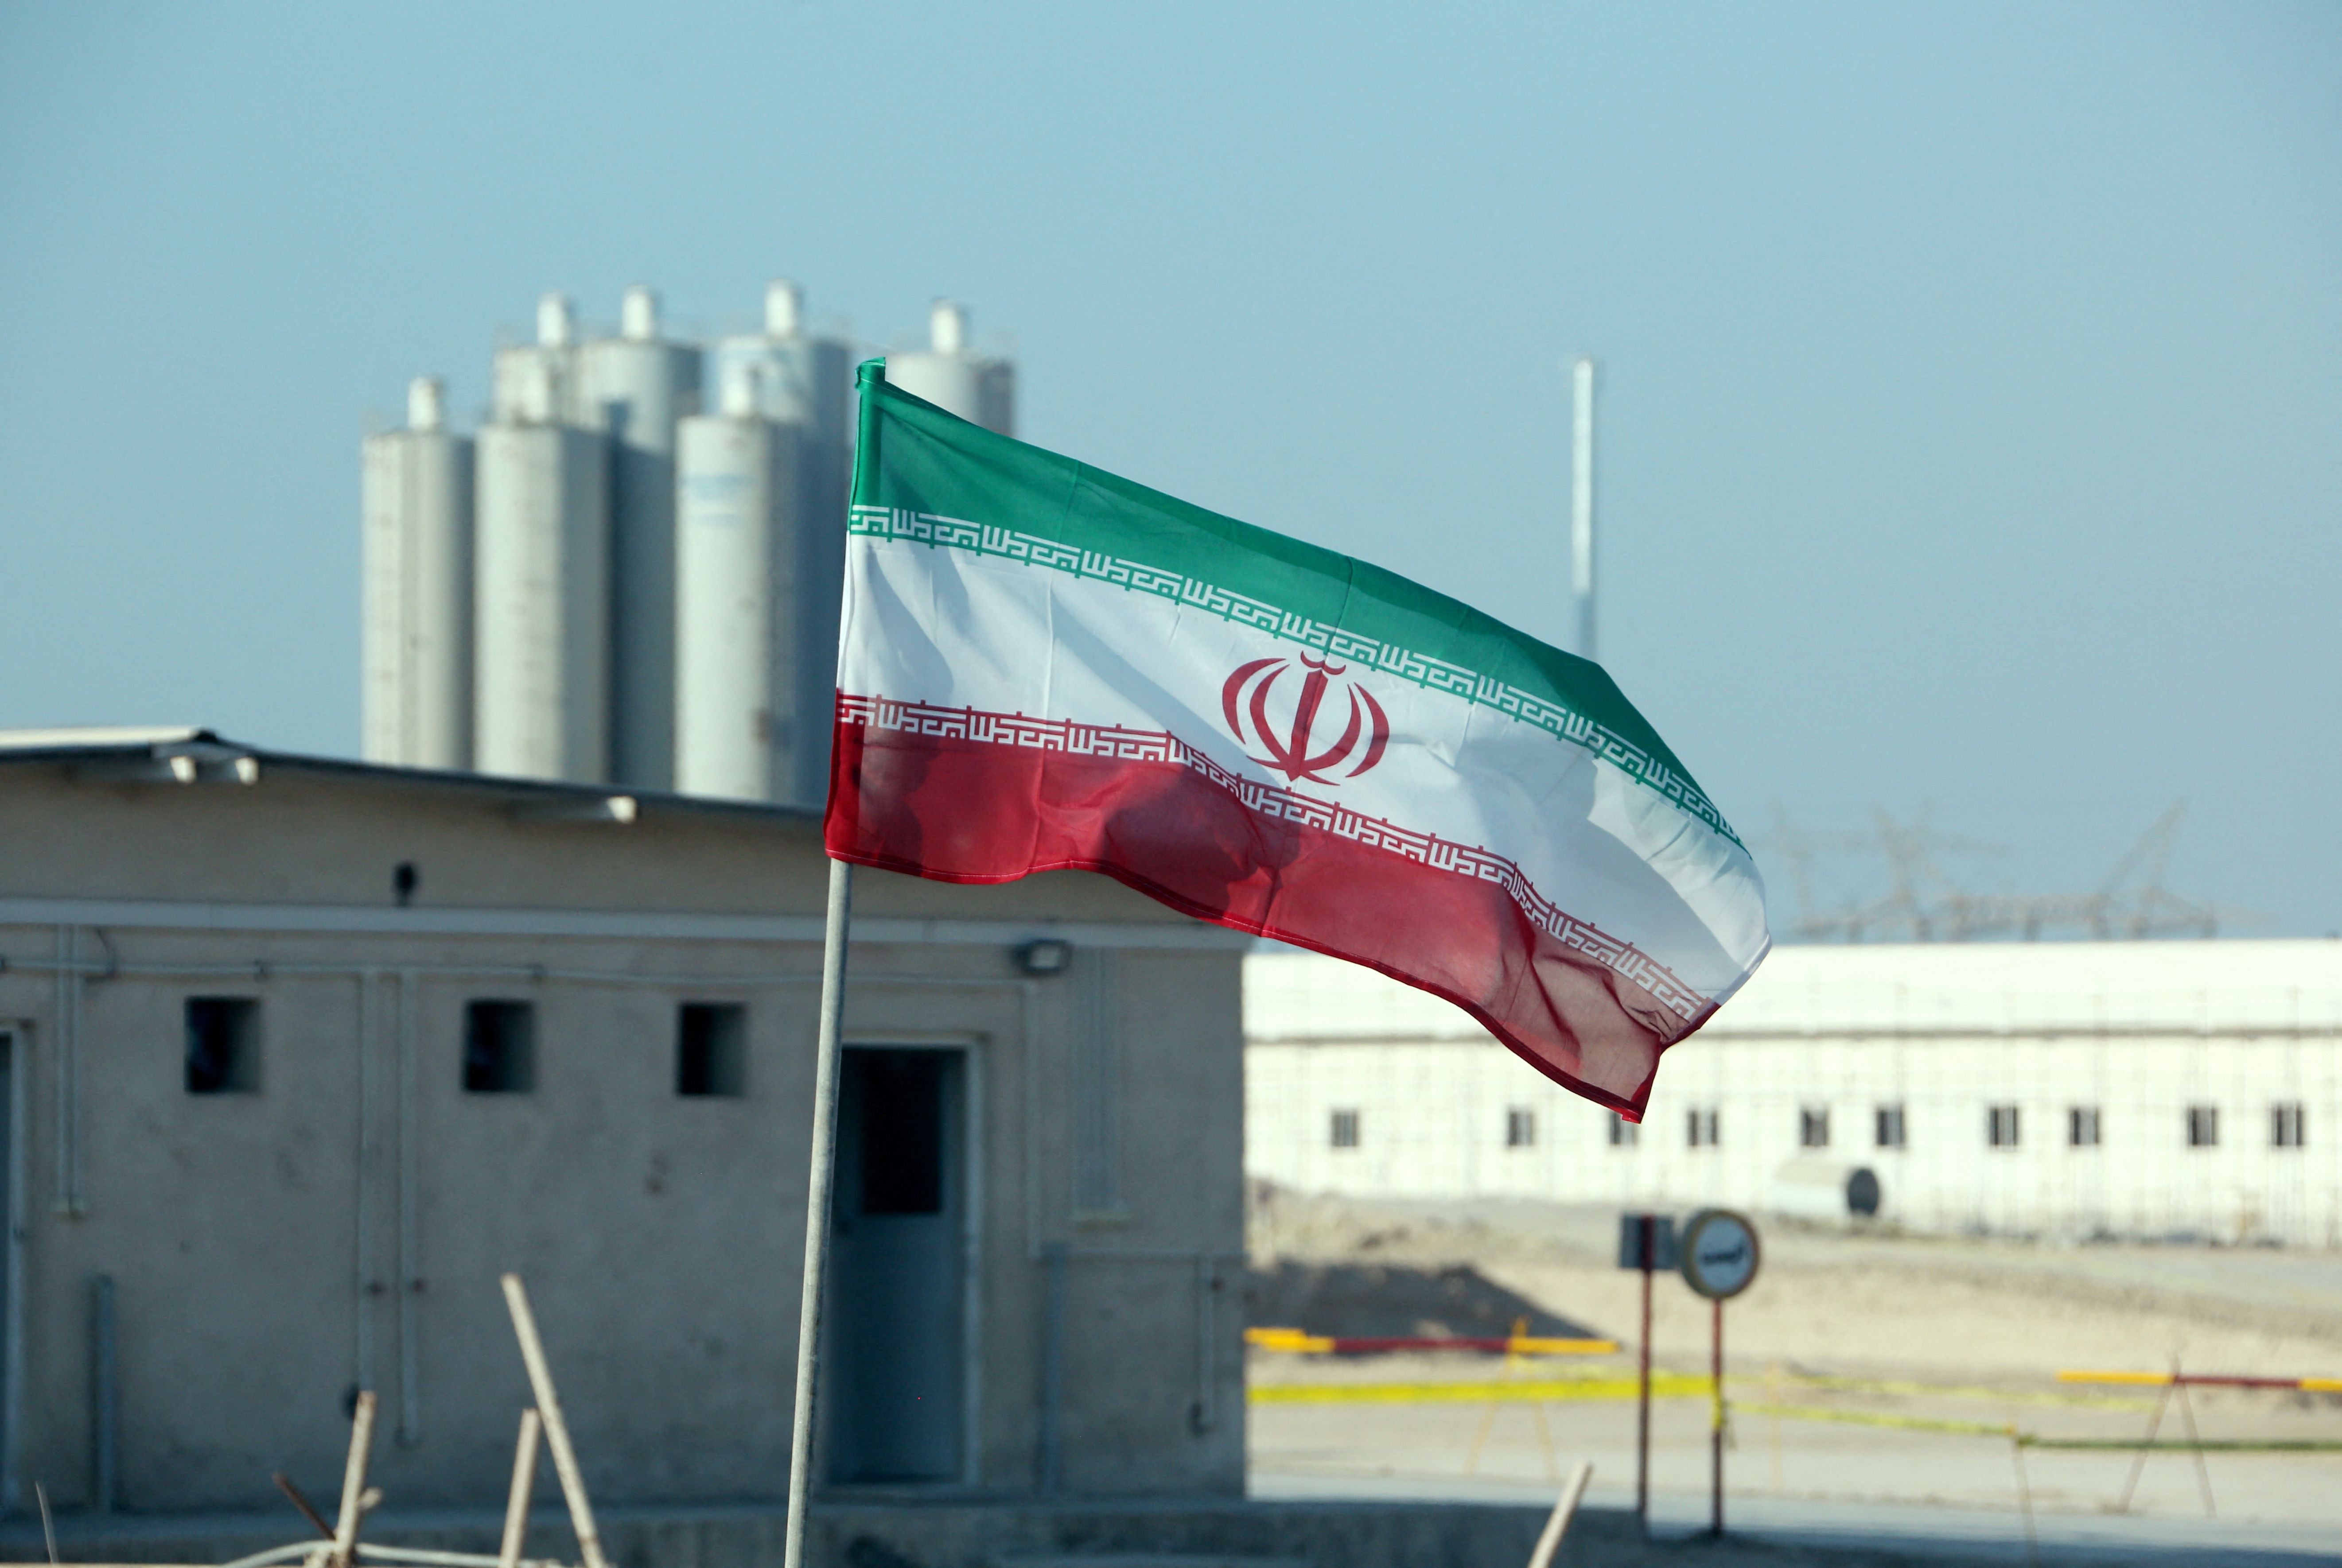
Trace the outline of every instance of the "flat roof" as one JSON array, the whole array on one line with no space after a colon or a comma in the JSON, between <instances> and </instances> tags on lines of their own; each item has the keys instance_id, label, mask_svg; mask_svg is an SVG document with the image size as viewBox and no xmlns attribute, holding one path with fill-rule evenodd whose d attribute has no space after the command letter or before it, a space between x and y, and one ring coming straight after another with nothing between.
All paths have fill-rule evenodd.
<instances>
[{"instance_id":1,"label":"flat roof","mask_svg":"<svg viewBox=\"0 0 2342 1568\"><path fill-rule=\"evenodd\" d=\"M731 817L770 824L817 825L823 814L815 808L630 788L371 763L270 749L232 740L208 728L194 726L91 726L0 730L0 766L45 764L112 771L125 782L251 784L273 771L387 787L467 794L489 802L568 811L628 823L646 814Z\"/></svg>"}]
</instances>

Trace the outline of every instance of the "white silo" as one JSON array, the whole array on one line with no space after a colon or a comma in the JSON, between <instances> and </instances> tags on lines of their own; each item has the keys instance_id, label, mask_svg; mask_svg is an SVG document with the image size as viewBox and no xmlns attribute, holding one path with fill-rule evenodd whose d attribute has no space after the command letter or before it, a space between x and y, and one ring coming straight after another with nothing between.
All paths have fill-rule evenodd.
<instances>
[{"instance_id":1,"label":"white silo","mask_svg":"<svg viewBox=\"0 0 2342 1568\"><path fill-rule=\"evenodd\" d=\"M751 367L755 410L767 419L798 425L817 442L846 443L852 402L850 355L846 345L836 339L812 335L804 329L803 291L789 280L775 280L766 288L763 333L724 337L714 346L713 382L721 389L738 365Z\"/></svg>"},{"instance_id":2,"label":"white silo","mask_svg":"<svg viewBox=\"0 0 2342 1568\"><path fill-rule=\"evenodd\" d=\"M723 339L714 350L717 385L736 405L796 431L796 497L786 514L795 572L786 614L795 665L789 685L777 694L776 724L791 734L789 776L776 776L770 798L817 804L825 798L843 579L846 517L851 473L852 354L846 343L806 330L802 291L792 282L777 279L767 286L763 333Z\"/></svg>"},{"instance_id":3,"label":"white silo","mask_svg":"<svg viewBox=\"0 0 2342 1568\"><path fill-rule=\"evenodd\" d=\"M936 300L930 313L930 349L925 352L890 353L886 357L887 384L922 398L967 420L976 421L981 412L979 364L967 351L968 321L966 310L952 300Z\"/></svg>"},{"instance_id":4,"label":"white silo","mask_svg":"<svg viewBox=\"0 0 2342 1568\"><path fill-rule=\"evenodd\" d=\"M474 765L481 772L597 784L608 779L609 545L607 446L603 435L565 424L499 420L481 427L477 440L475 636Z\"/></svg>"},{"instance_id":5,"label":"white silo","mask_svg":"<svg viewBox=\"0 0 2342 1568\"><path fill-rule=\"evenodd\" d=\"M886 356L887 382L962 417L1004 434L1014 435L1015 371L1012 362L981 356L973 352L967 311L955 301L936 300L930 312L930 348L924 352L891 353Z\"/></svg>"},{"instance_id":6,"label":"white silo","mask_svg":"<svg viewBox=\"0 0 2342 1568\"><path fill-rule=\"evenodd\" d=\"M587 342L578 356L584 424L606 434L610 450L611 608L611 779L647 790L669 788L673 783L676 623L676 446L677 421L698 412L703 356L698 347L661 339L656 295L637 285L624 296L620 336Z\"/></svg>"},{"instance_id":7,"label":"white silo","mask_svg":"<svg viewBox=\"0 0 2342 1568\"><path fill-rule=\"evenodd\" d=\"M537 308L537 341L534 344L497 349L493 361L491 418L500 422L585 424L586 412L580 378L575 314L569 298L556 292L541 295Z\"/></svg>"},{"instance_id":8,"label":"white silo","mask_svg":"<svg viewBox=\"0 0 2342 1568\"><path fill-rule=\"evenodd\" d=\"M363 449L363 754L368 762L461 770L472 767L474 443L445 429L443 386L436 378L417 378L409 388L407 429L366 437Z\"/></svg>"},{"instance_id":9,"label":"white silo","mask_svg":"<svg viewBox=\"0 0 2342 1568\"><path fill-rule=\"evenodd\" d=\"M736 356L719 381L719 413L684 419L678 439L677 647L676 788L684 793L748 800L815 803L821 797L807 787L807 744L826 755L826 702L817 728L797 701L807 650L800 603L804 585L799 537L805 425L768 418L759 409L757 364Z\"/></svg>"}]
</instances>

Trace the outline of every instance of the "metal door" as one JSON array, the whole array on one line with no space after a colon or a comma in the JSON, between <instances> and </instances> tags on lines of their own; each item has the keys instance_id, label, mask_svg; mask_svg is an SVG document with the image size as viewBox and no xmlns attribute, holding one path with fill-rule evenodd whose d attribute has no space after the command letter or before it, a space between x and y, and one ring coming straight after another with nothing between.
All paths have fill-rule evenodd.
<instances>
[{"instance_id":1,"label":"metal door","mask_svg":"<svg viewBox=\"0 0 2342 1568\"><path fill-rule=\"evenodd\" d=\"M963 1470L965 1239L970 1200L966 1191L966 1063L959 1049L847 1048L842 1062L831 1282L825 1327L827 1344L823 1377L827 1480L841 1483L957 1481Z\"/></svg>"},{"instance_id":2,"label":"metal door","mask_svg":"<svg viewBox=\"0 0 2342 1568\"><path fill-rule=\"evenodd\" d=\"M21 1307L16 1296L23 1241L23 1218L16 1208L15 1174L15 1070L18 1065L15 1034L0 1028L0 1509L20 1507L17 1473L19 1411L15 1398L22 1353Z\"/></svg>"}]
</instances>

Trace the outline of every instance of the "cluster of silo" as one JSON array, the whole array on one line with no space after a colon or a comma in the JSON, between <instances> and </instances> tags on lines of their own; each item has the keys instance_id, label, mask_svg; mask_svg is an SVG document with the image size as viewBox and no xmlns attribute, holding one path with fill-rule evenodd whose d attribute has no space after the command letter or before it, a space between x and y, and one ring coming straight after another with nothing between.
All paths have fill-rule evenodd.
<instances>
[{"instance_id":1,"label":"cluster of silo","mask_svg":"<svg viewBox=\"0 0 2342 1568\"><path fill-rule=\"evenodd\" d=\"M539 304L536 341L495 355L490 416L471 441L447 432L438 382L415 383L407 429L368 438L365 452L365 755L372 761L779 802L819 803L826 784L852 438L850 345L806 330L800 290L778 282L768 289L762 332L724 337L706 347L663 338L653 293L629 290L616 336L582 339L567 299L551 295ZM1011 434L1013 368L973 353L961 309L936 306L928 351L889 356L889 379L964 416ZM702 413L704 376L713 375L715 412Z\"/></svg>"}]
</instances>

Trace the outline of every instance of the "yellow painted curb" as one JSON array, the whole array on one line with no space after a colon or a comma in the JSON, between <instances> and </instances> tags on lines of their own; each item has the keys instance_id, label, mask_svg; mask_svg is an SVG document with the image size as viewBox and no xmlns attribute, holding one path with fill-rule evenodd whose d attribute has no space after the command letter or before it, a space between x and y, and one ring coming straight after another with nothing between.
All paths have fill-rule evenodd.
<instances>
[{"instance_id":1,"label":"yellow painted curb","mask_svg":"<svg viewBox=\"0 0 2342 1568\"><path fill-rule=\"evenodd\" d=\"M1575 1379L1563 1380L1466 1383L1256 1384L1246 1391L1249 1403L1536 1403L1576 1400L1629 1400L1636 1397L1637 1384L1634 1379ZM1708 1378L1666 1373L1652 1378L1654 1397L1708 1397L1711 1391Z\"/></svg>"}]
</instances>

